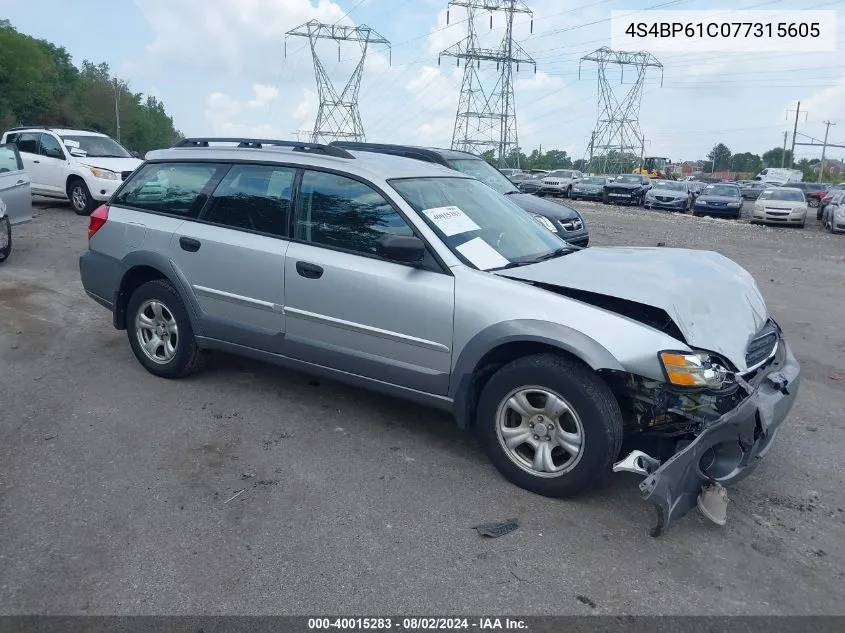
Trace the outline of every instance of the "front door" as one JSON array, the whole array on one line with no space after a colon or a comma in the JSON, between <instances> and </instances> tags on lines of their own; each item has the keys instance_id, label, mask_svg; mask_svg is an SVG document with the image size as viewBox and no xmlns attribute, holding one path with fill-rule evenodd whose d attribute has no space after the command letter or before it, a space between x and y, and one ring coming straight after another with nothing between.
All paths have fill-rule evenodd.
<instances>
[{"instance_id":1,"label":"front door","mask_svg":"<svg viewBox=\"0 0 845 633\"><path fill-rule=\"evenodd\" d=\"M38 182L44 194L66 196L66 187L65 168L68 161L64 149L57 139L50 134L42 133L39 137L39 155L34 161L34 174L32 178L34 182Z\"/></svg>"},{"instance_id":2,"label":"front door","mask_svg":"<svg viewBox=\"0 0 845 633\"><path fill-rule=\"evenodd\" d=\"M29 176L23 169L23 163L15 145L11 144L0 145L0 197L3 201L9 221L13 225L31 220L32 214L32 201Z\"/></svg>"},{"instance_id":3,"label":"front door","mask_svg":"<svg viewBox=\"0 0 845 633\"><path fill-rule=\"evenodd\" d=\"M398 211L379 193L364 182L329 173L304 171L295 216L293 237L285 262L286 354L306 361L431 394L447 394L451 364L454 305L454 278L430 257L418 267L387 261L376 256L375 241L385 233L413 236L412 229Z\"/></svg>"}]
</instances>

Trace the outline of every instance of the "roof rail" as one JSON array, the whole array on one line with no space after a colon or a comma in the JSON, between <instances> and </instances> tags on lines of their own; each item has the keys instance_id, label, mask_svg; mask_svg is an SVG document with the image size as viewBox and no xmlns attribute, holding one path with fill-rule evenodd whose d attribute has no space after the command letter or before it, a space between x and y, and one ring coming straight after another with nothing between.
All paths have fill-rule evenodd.
<instances>
[{"instance_id":1,"label":"roof rail","mask_svg":"<svg viewBox=\"0 0 845 633\"><path fill-rule=\"evenodd\" d=\"M41 130L49 130L54 128L56 126L35 125L31 126L19 126L11 128L7 130L8 132L33 129L32 130L38 129Z\"/></svg>"},{"instance_id":2,"label":"roof rail","mask_svg":"<svg viewBox=\"0 0 845 633\"><path fill-rule=\"evenodd\" d=\"M211 143L237 143L237 148L247 148L260 149L265 146L278 147L289 147L296 151L321 154L340 158L351 159L355 158L352 154L341 148L317 143L271 139L236 138L226 137L194 137L183 139L172 147L177 148L200 147L209 148Z\"/></svg>"}]
</instances>

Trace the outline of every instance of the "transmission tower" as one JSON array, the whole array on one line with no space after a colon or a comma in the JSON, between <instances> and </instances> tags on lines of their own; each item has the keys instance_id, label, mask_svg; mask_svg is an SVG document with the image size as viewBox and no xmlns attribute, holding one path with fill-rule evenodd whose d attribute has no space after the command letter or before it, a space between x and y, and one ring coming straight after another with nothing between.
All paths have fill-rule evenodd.
<instances>
[{"instance_id":1,"label":"transmission tower","mask_svg":"<svg viewBox=\"0 0 845 633\"><path fill-rule=\"evenodd\" d=\"M641 156L644 148L644 141L639 122L639 115L647 72L649 68L660 68L662 87L663 65L649 52L633 52L615 51L603 47L581 58L579 65L579 79L582 62L596 62L598 69L598 117L589 148L589 171L610 174L622 173L631 162ZM610 70L618 66L620 73L620 85L625 87L615 89L608 75ZM633 84L623 84L625 67L633 67L635 75Z\"/></svg>"},{"instance_id":2,"label":"transmission tower","mask_svg":"<svg viewBox=\"0 0 845 633\"><path fill-rule=\"evenodd\" d=\"M455 57L458 65L464 59L464 70L459 102L452 139L452 149L480 154L489 149L495 149L500 167L506 166L511 152L518 147L516 112L513 84L513 65L527 64L533 66L536 74L536 63L513 38L513 22L515 13L524 13L532 16L531 29L533 33L533 13L522 0L450 0L448 7L464 7L467 11L468 34L466 38L441 52L440 56ZM475 18L479 10L489 12L491 29L494 12L503 11L506 17L506 31L500 45L497 49L480 47L475 26ZM479 72L481 61L495 62L498 73L497 81L489 92L485 91ZM447 8L447 25L449 22L449 12Z\"/></svg>"},{"instance_id":3,"label":"transmission tower","mask_svg":"<svg viewBox=\"0 0 845 633\"><path fill-rule=\"evenodd\" d=\"M287 36L301 36L309 39L318 90L319 104L317 115L310 140L314 143L321 141L342 140L365 141L365 135L358 107L358 97L368 46L372 44L384 44L390 49L390 42L368 26L364 25L353 27L324 24L316 20L312 20L287 32L285 40L285 56L287 48ZM319 39L330 39L338 42L338 62L340 62L340 42L357 42L360 47L360 59L340 94L336 90L317 53L316 45Z\"/></svg>"}]
</instances>

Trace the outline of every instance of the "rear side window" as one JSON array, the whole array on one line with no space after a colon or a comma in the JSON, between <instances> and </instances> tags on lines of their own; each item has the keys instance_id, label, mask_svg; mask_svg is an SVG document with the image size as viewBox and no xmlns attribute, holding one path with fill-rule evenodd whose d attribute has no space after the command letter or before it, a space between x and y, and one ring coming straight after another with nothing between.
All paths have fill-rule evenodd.
<instances>
[{"instance_id":1,"label":"rear side window","mask_svg":"<svg viewBox=\"0 0 845 633\"><path fill-rule=\"evenodd\" d=\"M192 218L196 218L216 185L228 169L227 165L208 163L148 163L133 174L115 198L115 203L135 208Z\"/></svg>"},{"instance_id":2,"label":"rear side window","mask_svg":"<svg viewBox=\"0 0 845 633\"><path fill-rule=\"evenodd\" d=\"M237 229L244 229L277 236L285 236L287 221L289 216L295 170L290 168L255 165L236 165L228 172L212 195L211 201L202 216L203 220Z\"/></svg>"},{"instance_id":3,"label":"rear side window","mask_svg":"<svg viewBox=\"0 0 845 633\"><path fill-rule=\"evenodd\" d=\"M4 173L23 170L23 165L18 153L16 150L14 145L10 143L6 145L0 145L0 173Z\"/></svg>"},{"instance_id":4,"label":"rear side window","mask_svg":"<svg viewBox=\"0 0 845 633\"><path fill-rule=\"evenodd\" d=\"M33 133L21 133L18 137L16 143L20 152L24 153L37 154L39 149L39 134Z\"/></svg>"},{"instance_id":5,"label":"rear side window","mask_svg":"<svg viewBox=\"0 0 845 633\"><path fill-rule=\"evenodd\" d=\"M329 173L307 171L303 174L295 224L296 239L311 243L375 256L377 240L384 234L413 236L412 229L383 196L368 186L355 180Z\"/></svg>"}]
</instances>

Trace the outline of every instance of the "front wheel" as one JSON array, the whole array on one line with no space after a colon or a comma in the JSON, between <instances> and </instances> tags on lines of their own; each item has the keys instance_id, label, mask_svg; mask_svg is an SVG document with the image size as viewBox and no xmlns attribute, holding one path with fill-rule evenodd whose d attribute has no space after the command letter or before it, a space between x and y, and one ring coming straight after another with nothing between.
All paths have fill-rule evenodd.
<instances>
[{"instance_id":1,"label":"front wheel","mask_svg":"<svg viewBox=\"0 0 845 633\"><path fill-rule=\"evenodd\" d=\"M137 359L150 373L163 378L178 378L200 370L204 365L209 353L198 347L184 304L173 286L167 280L154 280L139 286L130 297L127 307L127 329L130 345Z\"/></svg>"},{"instance_id":2,"label":"front wheel","mask_svg":"<svg viewBox=\"0 0 845 633\"><path fill-rule=\"evenodd\" d=\"M0 217L0 262L6 261L11 251L12 245L11 223L8 216Z\"/></svg>"},{"instance_id":3,"label":"front wheel","mask_svg":"<svg viewBox=\"0 0 845 633\"><path fill-rule=\"evenodd\" d=\"M95 203L85 182L81 178L76 178L69 183L67 194L72 208L77 215L90 215L94 208Z\"/></svg>"},{"instance_id":4,"label":"front wheel","mask_svg":"<svg viewBox=\"0 0 845 633\"><path fill-rule=\"evenodd\" d=\"M577 494L595 485L607 471L621 449L623 436L621 412L617 400L604 381L577 361L553 355L542 354L525 357L512 362L498 370L484 387L479 400L477 427L485 452L498 470L512 483L531 492L550 497L563 497Z\"/></svg>"}]
</instances>

